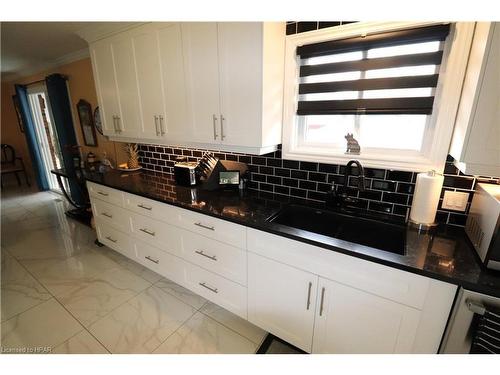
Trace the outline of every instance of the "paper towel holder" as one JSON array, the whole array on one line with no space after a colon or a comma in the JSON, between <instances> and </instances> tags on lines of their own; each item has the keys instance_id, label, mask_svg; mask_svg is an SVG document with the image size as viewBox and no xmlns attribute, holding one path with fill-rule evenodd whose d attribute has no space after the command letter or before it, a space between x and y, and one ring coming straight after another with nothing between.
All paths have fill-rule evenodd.
<instances>
[{"instance_id":1,"label":"paper towel holder","mask_svg":"<svg viewBox=\"0 0 500 375\"><path fill-rule=\"evenodd\" d=\"M411 228L415 228L420 232L427 232L434 231L438 225L438 223L434 221L433 223L422 223L416 222L408 218L408 226ZM429 170L427 173L429 176L442 175L435 170L433 169L434 170Z\"/></svg>"},{"instance_id":2,"label":"paper towel holder","mask_svg":"<svg viewBox=\"0 0 500 375\"><path fill-rule=\"evenodd\" d=\"M426 224L414 222L413 220L409 219L408 222L408 226L412 228L416 228L419 232L426 232L433 231L438 225L438 223L434 222L435 223Z\"/></svg>"}]
</instances>

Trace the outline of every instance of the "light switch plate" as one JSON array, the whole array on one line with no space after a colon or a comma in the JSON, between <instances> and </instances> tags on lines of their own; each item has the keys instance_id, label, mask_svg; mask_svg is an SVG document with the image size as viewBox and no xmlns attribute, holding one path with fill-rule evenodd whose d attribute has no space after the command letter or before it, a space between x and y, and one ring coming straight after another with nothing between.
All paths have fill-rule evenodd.
<instances>
[{"instance_id":1,"label":"light switch plate","mask_svg":"<svg viewBox=\"0 0 500 375\"><path fill-rule=\"evenodd\" d=\"M444 194L442 206L443 210L444 209L459 211L466 211L467 204L469 197L469 193L463 192L458 192L450 191L446 190Z\"/></svg>"}]
</instances>

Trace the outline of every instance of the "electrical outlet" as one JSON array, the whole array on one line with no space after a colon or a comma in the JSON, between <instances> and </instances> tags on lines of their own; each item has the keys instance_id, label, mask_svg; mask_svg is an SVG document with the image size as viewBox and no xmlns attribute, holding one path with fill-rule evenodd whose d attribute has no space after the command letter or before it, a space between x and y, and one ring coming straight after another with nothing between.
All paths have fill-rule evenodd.
<instances>
[{"instance_id":1,"label":"electrical outlet","mask_svg":"<svg viewBox=\"0 0 500 375\"><path fill-rule=\"evenodd\" d=\"M457 211L462 211L462 212L466 210L467 204L469 197L469 193L463 192L456 192L447 190L444 194L442 205L442 208L445 209Z\"/></svg>"}]
</instances>

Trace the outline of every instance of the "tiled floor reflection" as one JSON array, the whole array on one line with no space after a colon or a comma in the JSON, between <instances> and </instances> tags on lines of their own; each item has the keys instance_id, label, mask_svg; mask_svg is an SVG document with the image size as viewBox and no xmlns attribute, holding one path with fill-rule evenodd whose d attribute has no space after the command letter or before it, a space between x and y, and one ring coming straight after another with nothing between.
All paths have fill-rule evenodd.
<instances>
[{"instance_id":1,"label":"tiled floor reflection","mask_svg":"<svg viewBox=\"0 0 500 375\"><path fill-rule=\"evenodd\" d=\"M21 353L36 349L40 353L195 353L254 353L267 333L246 321L198 296L106 247L99 248L94 245L95 235L93 230L66 217L64 213L68 206L64 198L56 194L47 192L40 193L17 188L2 190L1 211L1 344L3 353Z\"/></svg>"}]
</instances>

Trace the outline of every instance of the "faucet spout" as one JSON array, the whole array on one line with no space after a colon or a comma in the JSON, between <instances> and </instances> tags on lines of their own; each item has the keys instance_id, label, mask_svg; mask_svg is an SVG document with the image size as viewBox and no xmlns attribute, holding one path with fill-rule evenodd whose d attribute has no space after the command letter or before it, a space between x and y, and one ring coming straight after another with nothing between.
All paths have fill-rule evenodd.
<instances>
[{"instance_id":1,"label":"faucet spout","mask_svg":"<svg viewBox=\"0 0 500 375\"><path fill-rule=\"evenodd\" d=\"M352 172L352 166L354 165L357 167L358 171L357 183L359 192L360 191L364 191L365 189L365 182L364 169L360 162L357 160L350 160L347 164L345 169L344 184L345 189L348 185L348 177Z\"/></svg>"}]
</instances>

